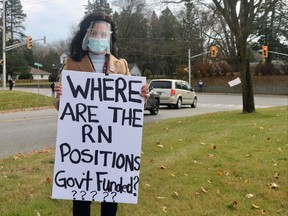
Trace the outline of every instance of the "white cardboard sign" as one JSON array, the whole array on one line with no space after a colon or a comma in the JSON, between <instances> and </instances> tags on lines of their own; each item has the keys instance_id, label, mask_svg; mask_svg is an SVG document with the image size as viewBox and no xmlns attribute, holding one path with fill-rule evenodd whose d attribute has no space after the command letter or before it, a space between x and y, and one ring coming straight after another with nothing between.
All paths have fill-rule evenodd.
<instances>
[{"instance_id":1,"label":"white cardboard sign","mask_svg":"<svg viewBox=\"0 0 288 216\"><path fill-rule=\"evenodd\" d=\"M52 198L58 199L79 200L107 202L128 203L136 204L138 199L138 191L142 137L144 101L140 94L141 88L146 81L146 77L138 77L118 75L106 75L98 73L67 71L62 71L62 93L59 110L53 183Z\"/></svg>"},{"instance_id":2,"label":"white cardboard sign","mask_svg":"<svg viewBox=\"0 0 288 216\"><path fill-rule=\"evenodd\" d=\"M241 81L239 77L237 77L237 78L228 82L229 86L232 87L237 86L235 85L241 84Z\"/></svg>"}]
</instances>

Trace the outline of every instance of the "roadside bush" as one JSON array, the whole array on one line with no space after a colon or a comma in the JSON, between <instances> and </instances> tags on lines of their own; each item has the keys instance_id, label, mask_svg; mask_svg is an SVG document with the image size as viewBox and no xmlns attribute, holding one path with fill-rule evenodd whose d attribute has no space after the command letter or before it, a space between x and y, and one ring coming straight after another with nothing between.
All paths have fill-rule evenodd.
<instances>
[{"instance_id":1,"label":"roadside bush","mask_svg":"<svg viewBox=\"0 0 288 216\"><path fill-rule=\"evenodd\" d=\"M150 78L152 74L151 70L147 69L144 71L144 75L147 79L151 79Z\"/></svg>"},{"instance_id":2,"label":"roadside bush","mask_svg":"<svg viewBox=\"0 0 288 216\"><path fill-rule=\"evenodd\" d=\"M33 77L31 73L23 73L19 75L18 79L21 79L19 80L24 79L33 79Z\"/></svg>"},{"instance_id":3,"label":"roadside bush","mask_svg":"<svg viewBox=\"0 0 288 216\"><path fill-rule=\"evenodd\" d=\"M51 82L56 82L57 81L57 77L54 75L50 75L48 81Z\"/></svg>"},{"instance_id":4,"label":"roadside bush","mask_svg":"<svg viewBox=\"0 0 288 216\"><path fill-rule=\"evenodd\" d=\"M196 64L193 68L195 69L193 71L192 69L193 75L193 76L197 78L199 77L203 77L212 76L213 72L211 66L207 63L200 63Z\"/></svg>"},{"instance_id":5,"label":"roadside bush","mask_svg":"<svg viewBox=\"0 0 288 216\"><path fill-rule=\"evenodd\" d=\"M230 73L232 72L232 67L228 64L225 62L219 62L218 65L219 71L220 69L220 73L219 75L225 76Z\"/></svg>"},{"instance_id":6,"label":"roadside bush","mask_svg":"<svg viewBox=\"0 0 288 216\"><path fill-rule=\"evenodd\" d=\"M262 76L269 75L275 75L279 74L279 70L275 68L273 64L261 63L260 63L256 66L255 71L255 75L264 75Z\"/></svg>"}]
</instances>

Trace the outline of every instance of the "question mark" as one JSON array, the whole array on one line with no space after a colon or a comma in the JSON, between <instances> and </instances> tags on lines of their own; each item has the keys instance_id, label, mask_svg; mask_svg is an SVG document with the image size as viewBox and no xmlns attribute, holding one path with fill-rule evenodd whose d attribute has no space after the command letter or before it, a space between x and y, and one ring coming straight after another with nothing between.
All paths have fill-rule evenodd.
<instances>
[{"instance_id":1,"label":"question mark","mask_svg":"<svg viewBox=\"0 0 288 216\"><path fill-rule=\"evenodd\" d=\"M115 195L112 196L113 203L114 201L115 203L114 197L118 194L115 192L110 193Z\"/></svg>"},{"instance_id":2,"label":"question mark","mask_svg":"<svg viewBox=\"0 0 288 216\"><path fill-rule=\"evenodd\" d=\"M86 192L84 191L79 192L83 194L81 197L82 197L82 200L85 200L84 197L86 194Z\"/></svg>"},{"instance_id":3,"label":"question mark","mask_svg":"<svg viewBox=\"0 0 288 216\"><path fill-rule=\"evenodd\" d=\"M137 185L139 182L139 178L140 177L136 176L134 177L134 181L136 177L136 180L134 184L134 190L136 191L137 189ZM137 196L137 193L136 192L132 194L135 196Z\"/></svg>"},{"instance_id":4,"label":"question mark","mask_svg":"<svg viewBox=\"0 0 288 216\"><path fill-rule=\"evenodd\" d=\"M109 193L108 192L104 192L102 193L107 195L105 197L104 195L104 200L102 201L106 202L105 198L106 199L108 197Z\"/></svg>"},{"instance_id":5,"label":"question mark","mask_svg":"<svg viewBox=\"0 0 288 216\"><path fill-rule=\"evenodd\" d=\"M73 199L75 200L76 199L75 196L77 193L77 191L75 190L72 191L73 195Z\"/></svg>"},{"instance_id":6,"label":"question mark","mask_svg":"<svg viewBox=\"0 0 288 216\"><path fill-rule=\"evenodd\" d=\"M92 201L94 201L94 197L97 195L97 191L96 192L95 190L90 192L91 194L94 193L94 195L92 197Z\"/></svg>"}]
</instances>

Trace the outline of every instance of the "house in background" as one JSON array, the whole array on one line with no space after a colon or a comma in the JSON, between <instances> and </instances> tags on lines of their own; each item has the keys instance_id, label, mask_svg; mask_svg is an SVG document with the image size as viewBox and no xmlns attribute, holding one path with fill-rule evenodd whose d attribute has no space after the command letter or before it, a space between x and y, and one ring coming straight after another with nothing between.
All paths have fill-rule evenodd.
<instances>
[{"instance_id":1,"label":"house in background","mask_svg":"<svg viewBox=\"0 0 288 216\"><path fill-rule=\"evenodd\" d=\"M47 81L49 80L49 76L53 74L52 73L44 71L43 70L32 67L30 67L30 69L29 73L31 73L34 80L47 80Z\"/></svg>"},{"instance_id":2,"label":"house in background","mask_svg":"<svg viewBox=\"0 0 288 216\"><path fill-rule=\"evenodd\" d=\"M129 70L132 76L141 76L141 71L137 65L135 64L137 63L130 63L132 64L128 64Z\"/></svg>"},{"instance_id":3,"label":"house in background","mask_svg":"<svg viewBox=\"0 0 288 216\"><path fill-rule=\"evenodd\" d=\"M65 62L68 57L70 53L69 51L65 51L60 57L60 63L61 65Z\"/></svg>"}]
</instances>

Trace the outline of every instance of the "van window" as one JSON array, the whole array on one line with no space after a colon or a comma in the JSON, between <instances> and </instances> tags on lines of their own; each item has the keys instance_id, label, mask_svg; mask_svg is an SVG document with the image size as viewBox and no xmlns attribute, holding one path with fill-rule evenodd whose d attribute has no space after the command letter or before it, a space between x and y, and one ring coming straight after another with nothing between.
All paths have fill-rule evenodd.
<instances>
[{"instance_id":1,"label":"van window","mask_svg":"<svg viewBox=\"0 0 288 216\"><path fill-rule=\"evenodd\" d=\"M183 89L191 91L189 90L191 89L188 83L183 83Z\"/></svg>"},{"instance_id":2,"label":"van window","mask_svg":"<svg viewBox=\"0 0 288 216\"><path fill-rule=\"evenodd\" d=\"M153 81L150 83L150 87L151 86L154 88L170 89L171 89L171 81Z\"/></svg>"},{"instance_id":3,"label":"van window","mask_svg":"<svg viewBox=\"0 0 288 216\"><path fill-rule=\"evenodd\" d=\"M181 83L177 81L175 83L175 88L178 89L182 89Z\"/></svg>"}]
</instances>

